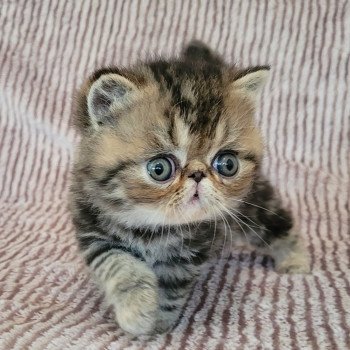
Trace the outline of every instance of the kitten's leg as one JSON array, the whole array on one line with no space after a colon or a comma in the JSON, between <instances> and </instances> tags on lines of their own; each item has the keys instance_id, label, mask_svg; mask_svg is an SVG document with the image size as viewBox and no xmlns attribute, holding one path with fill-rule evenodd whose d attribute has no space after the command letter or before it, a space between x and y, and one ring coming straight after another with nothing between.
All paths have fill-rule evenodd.
<instances>
[{"instance_id":1,"label":"kitten's leg","mask_svg":"<svg viewBox=\"0 0 350 350\"><path fill-rule=\"evenodd\" d=\"M157 279L153 271L143 262L141 257L138 252L132 250L115 242L108 241L96 232L90 232L88 233L79 233L77 237L84 255L87 263L95 275L106 294L107 301L113 306L116 315L116 319L121 328L134 335L149 334L154 332L156 325L157 313L159 308L158 299L158 290Z\"/></svg>"},{"instance_id":2,"label":"kitten's leg","mask_svg":"<svg viewBox=\"0 0 350 350\"><path fill-rule=\"evenodd\" d=\"M274 258L275 262L276 270L283 273L306 273L310 270L308 254L298 233L293 224L293 220L290 213L282 207L280 201L274 192L270 184L264 180L258 180L254 186L252 193L247 199L241 209L242 214L241 218L244 222L245 230L249 232L249 239L251 244L262 252L268 254ZM249 225L253 229L247 230Z\"/></svg>"},{"instance_id":3,"label":"kitten's leg","mask_svg":"<svg viewBox=\"0 0 350 350\"><path fill-rule=\"evenodd\" d=\"M277 239L272 241L270 247L262 250L274 258L275 263L276 271L283 273L306 273L310 272L310 264L307 251L302 244L300 237L297 236L299 235L292 230L283 238Z\"/></svg>"}]
</instances>

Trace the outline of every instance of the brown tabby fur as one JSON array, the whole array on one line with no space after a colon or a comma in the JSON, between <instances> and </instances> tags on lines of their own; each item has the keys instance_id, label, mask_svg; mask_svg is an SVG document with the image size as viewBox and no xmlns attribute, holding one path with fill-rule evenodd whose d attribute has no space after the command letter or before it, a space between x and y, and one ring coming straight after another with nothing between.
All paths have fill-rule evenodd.
<instances>
[{"instance_id":1,"label":"brown tabby fur","mask_svg":"<svg viewBox=\"0 0 350 350\"><path fill-rule=\"evenodd\" d=\"M228 65L201 43L192 43L179 59L141 63L131 68L107 68L99 70L90 77L78 95L75 122L82 135L73 174L72 193L72 208L79 244L86 261L96 276L116 312L116 318L121 327L133 334L146 334L167 330L175 323L200 267L216 249L243 241L274 257L278 271L301 272L308 270L306 256L298 241L290 214L282 208L271 187L259 171L263 152L263 142L254 120L256 96L269 67L256 67L244 70ZM162 183L152 180L146 170L147 160L162 156L173 157L177 169L171 180ZM239 164L238 173L232 178L221 176L213 167L213 160L220 150L234 152ZM195 185L199 192L199 204L193 204L190 200ZM192 178L194 172L201 172L204 177L197 186Z\"/></svg>"}]
</instances>

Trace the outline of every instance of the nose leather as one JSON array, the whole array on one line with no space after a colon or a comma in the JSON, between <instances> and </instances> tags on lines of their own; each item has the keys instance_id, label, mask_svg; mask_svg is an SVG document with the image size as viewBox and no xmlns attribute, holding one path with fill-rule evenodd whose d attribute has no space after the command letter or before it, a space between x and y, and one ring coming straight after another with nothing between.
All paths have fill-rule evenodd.
<instances>
[{"instance_id":1,"label":"nose leather","mask_svg":"<svg viewBox=\"0 0 350 350\"><path fill-rule=\"evenodd\" d=\"M189 175L189 177L194 179L195 182L199 183L205 175L202 171L197 171L193 172L193 173Z\"/></svg>"}]
</instances>

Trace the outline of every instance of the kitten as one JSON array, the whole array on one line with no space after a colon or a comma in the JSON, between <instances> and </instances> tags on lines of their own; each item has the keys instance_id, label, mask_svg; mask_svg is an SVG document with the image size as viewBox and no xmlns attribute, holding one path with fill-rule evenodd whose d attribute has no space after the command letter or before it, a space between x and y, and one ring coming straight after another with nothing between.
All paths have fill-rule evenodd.
<instances>
[{"instance_id":1,"label":"kitten","mask_svg":"<svg viewBox=\"0 0 350 350\"><path fill-rule=\"evenodd\" d=\"M282 207L272 188L260 173L263 145L260 134L254 123L254 112L257 96L268 75L269 67L255 67L243 70L225 64L219 56L199 42L193 42L184 51L181 57L173 60L161 60L139 64L129 69L119 68L105 68L94 73L81 90L77 100L76 123L82 135L74 169L71 191L71 204L80 248L87 264L94 273L114 310L120 327L133 335L150 334L169 330L176 322L202 265L216 252L244 242L273 257L278 271L283 272L300 273L308 271L308 259L295 231L290 213Z\"/></svg>"}]
</instances>

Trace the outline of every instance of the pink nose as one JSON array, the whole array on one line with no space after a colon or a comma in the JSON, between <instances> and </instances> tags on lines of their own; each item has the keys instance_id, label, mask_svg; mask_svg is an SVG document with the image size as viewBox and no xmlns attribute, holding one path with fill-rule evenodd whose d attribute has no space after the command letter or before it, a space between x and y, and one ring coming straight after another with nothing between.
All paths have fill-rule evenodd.
<instances>
[{"instance_id":1,"label":"pink nose","mask_svg":"<svg viewBox=\"0 0 350 350\"><path fill-rule=\"evenodd\" d=\"M189 177L194 179L195 182L199 183L204 176L205 178L205 174L201 171L197 171L193 172L193 173L189 175Z\"/></svg>"}]
</instances>

